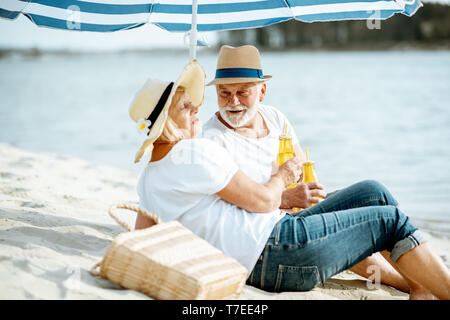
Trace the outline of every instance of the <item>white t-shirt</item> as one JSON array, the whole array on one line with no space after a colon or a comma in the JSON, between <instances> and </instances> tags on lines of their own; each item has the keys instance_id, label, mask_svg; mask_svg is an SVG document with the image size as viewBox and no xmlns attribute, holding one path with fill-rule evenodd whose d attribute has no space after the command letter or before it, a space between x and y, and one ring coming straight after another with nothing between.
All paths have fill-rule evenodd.
<instances>
[{"instance_id":1,"label":"white t-shirt","mask_svg":"<svg viewBox=\"0 0 450 320\"><path fill-rule=\"evenodd\" d=\"M279 209L269 213L250 213L223 200L215 194L224 188L239 169L226 150L210 140L201 138L193 139L183 140L176 144L166 156L158 161L150 162L141 173L137 188L140 207L158 215L164 221L177 220L194 233L204 239L227 255L234 258L247 268L250 274L270 235L275 225L284 215Z\"/></svg>"},{"instance_id":2,"label":"white t-shirt","mask_svg":"<svg viewBox=\"0 0 450 320\"><path fill-rule=\"evenodd\" d=\"M292 142L293 146L298 143L298 139L288 119L278 110L275 107L259 104L259 111L268 127L270 133L266 136L261 138L249 138L241 135L228 128L214 115L203 125L202 132L203 137L214 141L229 151L230 154L240 169L248 176L257 182L263 184L267 183L270 179L272 172L273 162L276 161L279 148L279 136L284 134L285 123L287 126L287 132L292 138Z\"/></svg>"}]
</instances>

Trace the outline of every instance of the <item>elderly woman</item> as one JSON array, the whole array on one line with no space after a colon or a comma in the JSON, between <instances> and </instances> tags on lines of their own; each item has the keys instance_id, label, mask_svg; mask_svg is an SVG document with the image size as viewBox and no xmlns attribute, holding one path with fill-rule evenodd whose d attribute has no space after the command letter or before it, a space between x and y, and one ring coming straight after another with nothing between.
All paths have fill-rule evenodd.
<instances>
[{"instance_id":1,"label":"elderly woman","mask_svg":"<svg viewBox=\"0 0 450 320\"><path fill-rule=\"evenodd\" d=\"M138 124L139 131L146 132L148 136L135 158L136 162L151 151L151 159L141 174L137 188L141 207L156 214L164 221L177 220L196 234L238 261L249 270L248 283L267 291L307 291L334 275L351 267L375 252L388 250L397 267L405 276L421 285L440 299L450 299L450 273L440 258L432 252L420 232L397 207L388 205L372 206L343 210L329 207L327 212L318 214L308 214L308 208L295 217L278 210L284 188L299 179L300 164L295 158L282 165L266 184L258 184L240 171L226 150L207 139L195 138L201 129L197 115L203 99L205 74L198 62L194 61L187 65L176 82L167 83L150 79L137 94L130 108L130 115ZM137 216L136 229L150 227L151 223L143 216Z\"/></svg>"}]
</instances>

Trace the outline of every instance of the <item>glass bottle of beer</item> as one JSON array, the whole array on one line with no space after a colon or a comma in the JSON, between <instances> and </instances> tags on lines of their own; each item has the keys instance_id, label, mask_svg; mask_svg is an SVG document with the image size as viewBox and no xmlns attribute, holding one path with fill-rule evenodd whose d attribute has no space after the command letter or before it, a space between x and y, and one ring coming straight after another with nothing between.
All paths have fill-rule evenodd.
<instances>
[{"instance_id":1,"label":"glass bottle of beer","mask_svg":"<svg viewBox=\"0 0 450 320\"><path fill-rule=\"evenodd\" d=\"M308 160L302 163L302 171L303 177L302 182L306 184L306 183L315 182L319 182L315 169L315 165L314 161L310 161ZM315 203L310 206L317 204ZM318 198L322 198L320 197L315 197Z\"/></svg>"},{"instance_id":2,"label":"glass bottle of beer","mask_svg":"<svg viewBox=\"0 0 450 320\"><path fill-rule=\"evenodd\" d=\"M279 150L277 158L277 162L278 166L282 165L284 163L295 156L295 155L292 144L292 139L291 137L287 135L287 129L285 126L285 131L284 135L280 135L279 138ZM296 186L296 182L295 182L290 185L286 188L288 189L292 188Z\"/></svg>"},{"instance_id":3,"label":"glass bottle of beer","mask_svg":"<svg viewBox=\"0 0 450 320\"><path fill-rule=\"evenodd\" d=\"M279 138L279 151L277 157L277 162L278 166L282 165L284 163L295 156L294 149L293 151L292 139L291 137L287 135L287 125L285 125L284 135L280 135ZM295 182L286 187L286 189L290 189L296 186L297 182ZM294 207L290 208L295 212L301 210L300 208Z\"/></svg>"},{"instance_id":4,"label":"glass bottle of beer","mask_svg":"<svg viewBox=\"0 0 450 320\"><path fill-rule=\"evenodd\" d=\"M303 178L302 182L305 183L315 182L319 182L317 175L315 171L315 162L313 161L304 161L302 165Z\"/></svg>"}]
</instances>

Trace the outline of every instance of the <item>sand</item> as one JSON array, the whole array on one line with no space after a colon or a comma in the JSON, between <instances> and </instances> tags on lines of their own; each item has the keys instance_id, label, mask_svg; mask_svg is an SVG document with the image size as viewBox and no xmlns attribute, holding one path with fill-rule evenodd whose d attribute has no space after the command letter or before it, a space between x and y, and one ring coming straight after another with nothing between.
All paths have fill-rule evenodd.
<instances>
[{"instance_id":1,"label":"sand","mask_svg":"<svg viewBox=\"0 0 450 320\"><path fill-rule=\"evenodd\" d=\"M106 280L91 275L89 271L94 264L101 260L112 239L124 230L107 214L109 206L115 203L125 203L137 205L138 201L135 189L138 176L134 173L107 166L100 166L81 159L47 153L37 153L19 149L0 142L0 299L151 299L145 295L132 290L127 290ZM310 292L294 292L270 293L246 285L238 300L292 299L305 300L332 300L336 299L351 300L367 299L372 300L404 300L409 298L407 294L385 285L370 290L365 279L349 271L345 271L335 276ZM448 266L450 255L450 240L429 235L432 246ZM135 216L131 213L125 218L129 223L134 224Z\"/></svg>"}]
</instances>

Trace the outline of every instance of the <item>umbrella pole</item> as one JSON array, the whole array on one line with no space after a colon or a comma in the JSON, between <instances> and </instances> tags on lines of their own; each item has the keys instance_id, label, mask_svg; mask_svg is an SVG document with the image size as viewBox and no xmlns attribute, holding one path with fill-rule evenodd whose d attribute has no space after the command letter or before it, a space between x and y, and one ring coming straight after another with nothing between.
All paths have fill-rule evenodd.
<instances>
[{"instance_id":1,"label":"umbrella pole","mask_svg":"<svg viewBox=\"0 0 450 320\"><path fill-rule=\"evenodd\" d=\"M198 4L197 0L193 0L192 3L192 18L190 36L190 49L189 47L190 53L190 60L196 59L197 39L197 12Z\"/></svg>"}]
</instances>

